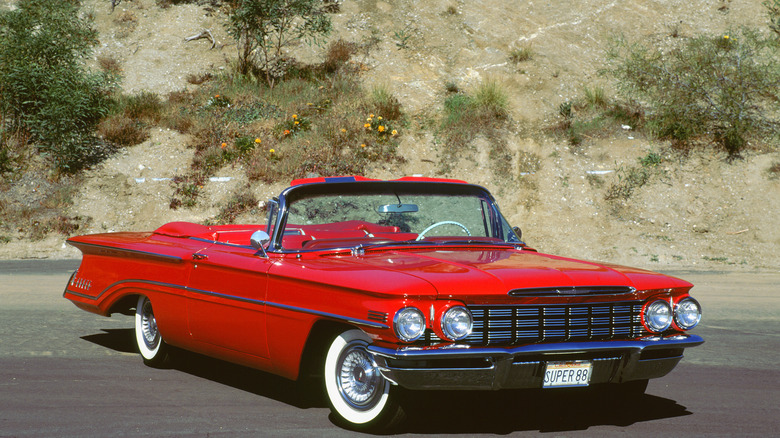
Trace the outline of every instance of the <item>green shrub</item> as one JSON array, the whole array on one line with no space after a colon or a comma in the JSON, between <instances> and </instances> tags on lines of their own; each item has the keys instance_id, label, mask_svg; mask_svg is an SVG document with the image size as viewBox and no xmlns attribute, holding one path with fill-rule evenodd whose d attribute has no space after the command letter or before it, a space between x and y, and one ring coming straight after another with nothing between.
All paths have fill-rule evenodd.
<instances>
[{"instance_id":1,"label":"green shrub","mask_svg":"<svg viewBox=\"0 0 780 438\"><path fill-rule=\"evenodd\" d=\"M94 129L99 120L108 112L110 105L109 95L114 78L106 73L91 73L83 65L96 41L96 33L87 19L79 17L78 2L62 1L31 0L18 3L16 10L0 11L0 109L7 123L6 129L27 131L42 152L48 155L59 170L72 172L100 159L106 153L93 136Z\"/></svg>"},{"instance_id":2,"label":"green shrub","mask_svg":"<svg viewBox=\"0 0 780 438\"><path fill-rule=\"evenodd\" d=\"M522 62L530 60L533 56L533 51L530 46L527 46L514 49L510 52L509 57L510 62L515 63L513 64L518 64Z\"/></svg>"},{"instance_id":3,"label":"green shrub","mask_svg":"<svg viewBox=\"0 0 780 438\"><path fill-rule=\"evenodd\" d=\"M246 191L240 191L242 192L235 193L214 219L214 224L233 224L240 214L251 211L258 207L258 201L254 195Z\"/></svg>"},{"instance_id":4,"label":"green shrub","mask_svg":"<svg viewBox=\"0 0 780 438\"><path fill-rule=\"evenodd\" d=\"M327 35L331 29L331 20L326 14L326 4L317 0L227 0L228 23L227 28L229 34L237 41L238 57L238 72L244 76L255 71L263 75L269 87L273 88L276 81L285 76L290 65L290 61L282 50L298 41L317 41L318 36Z\"/></svg>"},{"instance_id":5,"label":"green shrub","mask_svg":"<svg viewBox=\"0 0 780 438\"><path fill-rule=\"evenodd\" d=\"M508 95L495 80L488 80L477 87L473 94L457 93L447 95L444 101L444 117L437 133L444 138L445 144L441 154L440 172L445 173L449 171L451 164L459 159L467 145L479 135L485 136L491 140L492 148L488 153L495 165L503 166L507 158L506 146L500 138L499 129L504 126L508 118Z\"/></svg>"},{"instance_id":6,"label":"green shrub","mask_svg":"<svg viewBox=\"0 0 780 438\"><path fill-rule=\"evenodd\" d=\"M763 5L767 8L767 12L769 20L769 28L774 32L780 37L780 0L764 0Z\"/></svg>"},{"instance_id":7,"label":"green shrub","mask_svg":"<svg viewBox=\"0 0 780 438\"><path fill-rule=\"evenodd\" d=\"M612 183L605 192L605 199L609 201L616 200L626 200L631 197L634 191L648 183L653 176L664 173L662 169L659 169L659 165L663 162L663 157L659 154L655 152L650 152L646 156L638 158L639 166L620 166L615 173L617 180Z\"/></svg>"},{"instance_id":8,"label":"green shrub","mask_svg":"<svg viewBox=\"0 0 780 438\"><path fill-rule=\"evenodd\" d=\"M646 101L649 108L647 112L648 127L659 137L681 145L695 138L708 137L721 146L733 157L739 155L751 135L770 134L778 128L778 111L776 102L780 99L780 60L775 43L758 32L743 27L743 29L714 37L703 35L688 40L670 51L664 51L639 44L629 44L621 40L616 41L608 52L611 63L609 71L616 79L620 90L628 99Z\"/></svg>"},{"instance_id":9,"label":"green shrub","mask_svg":"<svg viewBox=\"0 0 780 438\"><path fill-rule=\"evenodd\" d=\"M399 121L403 115L401 105L397 98L390 92L387 86L383 85L376 85L371 89L370 96L370 100L368 111L372 111L381 116L387 120Z\"/></svg>"},{"instance_id":10,"label":"green shrub","mask_svg":"<svg viewBox=\"0 0 780 438\"><path fill-rule=\"evenodd\" d=\"M474 94L474 105L476 110L488 117L498 119L506 119L508 115L508 97L506 93L497 81L493 80L489 80L482 83L477 89Z\"/></svg>"}]
</instances>

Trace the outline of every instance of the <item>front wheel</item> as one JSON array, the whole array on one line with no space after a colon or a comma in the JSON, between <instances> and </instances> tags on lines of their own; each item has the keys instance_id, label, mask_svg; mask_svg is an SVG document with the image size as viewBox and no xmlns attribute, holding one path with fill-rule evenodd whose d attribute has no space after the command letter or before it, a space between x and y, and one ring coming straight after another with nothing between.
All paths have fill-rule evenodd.
<instances>
[{"instance_id":1,"label":"front wheel","mask_svg":"<svg viewBox=\"0 0 780 438\"><path fill-rule=\"evenodd\" d=\"M158 329L156 320L151 302L147 297L141 296L137 302L135 318L135 330L136 342L145 364L154 367L160 367L166 364L168 359L168 346L162 338Z\"/></svg>"},{"instance_id":2,"label":"front wheel","mask_svg":"<svg viewBox=\"0 0 780 438\"><path fill-rule=\"evenodd\" d=\"M369 343L369 337L359 329L344 331L333 339L328 349L324 365L324 373L325 389L332 412L341 424L348 428L360 430L377 430L393 426L404 418L403 410L394 396L394 388L381 374L375 362L372 354L367 351L366 347Z\"/></svg>"}]
</instances>

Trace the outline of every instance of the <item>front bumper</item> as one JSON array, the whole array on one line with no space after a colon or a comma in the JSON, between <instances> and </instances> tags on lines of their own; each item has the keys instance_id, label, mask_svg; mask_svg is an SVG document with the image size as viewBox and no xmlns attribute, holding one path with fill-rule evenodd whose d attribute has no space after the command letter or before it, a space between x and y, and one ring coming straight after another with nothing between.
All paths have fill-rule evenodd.
<instances>
[{"instance_id":1,"label":"front bumper","mask_svg":"<svg viewBox=\"0 0 780 438\"><path fill-rule=\"evenodd\" d=\"M615 383L661 377L670 372L682 358L684 349L701 345L705 341L699 336L685 334L665 338L655 337L624 341L600 341L534 344L506 348L490 347L476 347L462 344L428 347L418 347L412 346L393 348L371 345L367 347L374 356L378 366L385 378L397 385L409 389L470 389L479 390L513 388L542 388L545 365L548 361L588 360L593 362L590 384Z\"/></svg>"}]
</instances>

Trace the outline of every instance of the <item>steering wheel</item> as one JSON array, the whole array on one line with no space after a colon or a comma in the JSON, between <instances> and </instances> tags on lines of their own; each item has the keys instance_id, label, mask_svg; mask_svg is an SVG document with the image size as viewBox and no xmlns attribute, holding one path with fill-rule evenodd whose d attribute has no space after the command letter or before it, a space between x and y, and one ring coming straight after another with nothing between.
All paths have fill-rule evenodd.
<instances>
[{"instance_id":1,"label":"steering wheel","mask_svg":"<svg viewBox=\"0 0 780 438\"><path fill-rule=\"evenodd\" d=\"M449 224L458 226L464 230L469 237L471 234L467 227L462 224L458 222L452 221L441 221L436 223L435 223L428 227L420 233L415 240L419 241L423 239L425 234L435 228L440 226Z\"/></svg>"}]
</instances>

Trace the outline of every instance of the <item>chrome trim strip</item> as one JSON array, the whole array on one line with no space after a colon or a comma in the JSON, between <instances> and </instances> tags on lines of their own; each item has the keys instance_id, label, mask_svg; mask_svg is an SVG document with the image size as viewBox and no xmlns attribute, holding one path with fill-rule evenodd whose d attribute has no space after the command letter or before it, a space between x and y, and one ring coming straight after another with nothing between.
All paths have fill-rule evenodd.
<instances>
[{"instance_id":1,"label":"chrome trim strip","mask_svg":"<svg viewBox=\"0 0 780 438\"><path fill-rule=\"evenodd\" d=\"M184 261L181 257L144 251L129 249L104 245L80 242L76 242L71 240L67 240L67 243L81 250L83 248L96 249L102 252L106 252L109 254L99 254L112 256L114 252L119 253L124 257L128 254L131 254L130 258L136 258L147 259L171 263L180 263Z\"/></svg>"},{"instance_id":2,"label":"chrome trim strip","mask_svg":"<svg viewBox=\"0 0 780 438\"><path fill-rule=\"evenodd\" d=\"M486 347L474 347L467 345L456 344L461 348L432 348L424 349L417 347L402 347L396 349L370 345L366 348L373 354L392 359L424 360L429 359L445 359L490 357L498 359L524 355L545 354L568 354L601 351L630 350L637 351L668 348L672 347L681 348L694 347L702 344L704 340L698 335L677 335L667 338L663 338L652 341L635 340L629 341L602 341L532 344L508 348Z\"/></svg>"},{"instance_id":3,"label":"chrome trim strip","mask_svg":"<svg viewBox=\"0 0 780 438\"><path fill-rule=\"evenodd\" d=\"M389 329L388 325L360 319L356 318L350 318L345 316L309 309L286 305L278 303L266 302L268 306L286 310L294 311L337 319L347 322L362 325L369 327L381 329Z\"/></svg>"},{"instance_id":4,"label":"chrome trim strip","mask_svg":"<svg viewBox=\"0 0 780 438\"><path fill-rule=\"evenodd\" d=\"M236 301L259 305L265 305L276 308L326 317L368 327L380 329L389 329L388 325L374 322L357 318L351 318L346 316L299 307L253 299L210 291L192 288L180 285L149 280L131 279L116 282L108 286L95 297L71 291L66 289L64 294L70 294L85 298L90 300L97 301L104 293L118 285L131 282L136 283L148 284L173 288L199 294L211 296Z\"/></svg>"},{"instance_id":5,"label":"chrome trim strip","mask_svg":"<svg viewBox=\"0 0 780 438\"><path fill-rule=\"evenodd\" d=\"M630 286L618 285L610 286L580 286L558 287L548 287L520 288L509 290L508 295L515 297L524 297L528 296L537 297L564 296L578 296L607 295L612 296L633 294L637 292L636 288Z\"/></svg>"}]
</instances>

